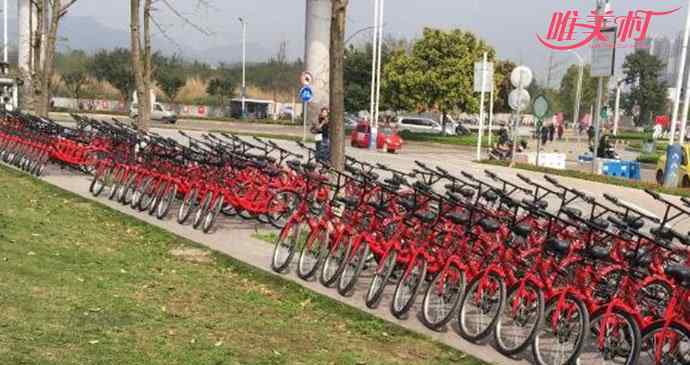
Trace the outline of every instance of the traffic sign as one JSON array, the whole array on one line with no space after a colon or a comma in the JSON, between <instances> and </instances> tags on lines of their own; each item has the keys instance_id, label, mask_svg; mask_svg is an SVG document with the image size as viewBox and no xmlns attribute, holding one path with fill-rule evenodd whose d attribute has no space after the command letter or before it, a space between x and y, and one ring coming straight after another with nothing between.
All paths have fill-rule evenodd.
<instances>
[{"instance_id":1,"label":"traffic sign","mask_svg":"<svg viewBox=\"0 0 690 365\"><path fill-rule=\"evenodd\" d=\"M548 113L550 109L550 105L548 99L543 95L539 95L535 100L533 104L533 109L535 117L539 120L543 120Z\"/></svg>"},{"instance_id":2,"label":"traffic sign","mask_svg":"<svg viewBox=\"0 0 690 365\"><path fill-rule=\"evenodd\" d=\"M487 62L485 68L481 66L483 66L483 62L476 62L474 66L474 92L491 92L494 82L494 64L491 62ZM483 91L482 89L482 78L483 74L485 78L485 86Z\"/></svg>"},{"instance_id":3,"label":"traffic sign","mask_svg":"<svg viewBox=\"0 0 690 365\"><path fill-rule=\"evenodd\" d=\"M508 99L509 105L513 110L518 111L524 111L529 107L531 99L529 92L523 88L520 93L520 89L514 89L509 95Z\"/></svg>"},{"instance_id":4,"label":"traffic sign","mask_svg":"<svg viewBox=\"0 0 690 365\"><path fill-rule=\"evenodd\" d=\"M309 72L306 71L301 74L300 79L302 86L310 86L313 80L313 75Z\"/></svg>"},{"instance_id":5,"label":"traffic sign","mask_svg":"<svg viewBox=\"0 0 690 365\"><path fill-rule=\"evenodd\" d=\"M615 65L615 56L617 35L617 31L616 27L601 29L601 33L607 39L601 40L595 37L595 42L592 48L592 54L591 77L608 77L613 76Z\"/></svg>"},{"instance_id":6,"label":"traffic sign","mask_svg":"<svg viewBox=\"0 0 690 365\"><path fill-rule=\"evenodd\" d=\"M313 98L313 91L311 87L307 85L305 85L305 86L301 88L299 92L299 96L303 102L307 103L311 101Z\"/></svg>"},{"instance_id":7,"label":"traffic sign","mask_svg":"<svg viewBox=\"0 0 690 365\"><path fill-rule=\"evenodd\" d=\"M518 66L512 71L511 76L511 81L512 85L516 88L527 88L531 84L533 79L533 75L532 70L525 66Z\"/></svg>"}]
</instances>

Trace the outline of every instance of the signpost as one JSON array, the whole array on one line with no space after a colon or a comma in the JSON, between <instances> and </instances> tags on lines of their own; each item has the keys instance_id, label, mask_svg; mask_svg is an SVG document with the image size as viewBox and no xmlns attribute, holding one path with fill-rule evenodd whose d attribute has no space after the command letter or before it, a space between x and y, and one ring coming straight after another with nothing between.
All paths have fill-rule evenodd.
<instances>
[{"instance_id":1,"label":"signpost","mask_svg":"<svg viewBox=\"0 0 690 365\"><path fill-rule=\"evenodd\" d=\"M597 40L592 49L592 54L591 77L598 77L598 85L596 105L596 111L594 115L595 137L593 150L594 154L592 161L592 173L594 173L598 157L598 148L600 136L601 118L602 109L603 87L604 78L613 76L615 64L615 56L617 29L615 26L601 29L602 34L606 37L606 40Z\"/></svg>"},{"instance_id":2,"label":"signpost","mask_svg":"<svg viewBox=\"0 0 690 365\"><path fill-rule=\"evenodd\" d=\"M492 92L494 81L493 74L493 63L487 63L487 53L485 52L483 56L483 61L475 63L474 84L474 92L481 92L480 101L480 107L479 130L477 145L477 161L481 160L481 148L485 115L484 110L485 92Z\"/></svg>"},{"instance_id":3,"label":"signpost","mask_svg":"<svg viewBox=\"0 0 690 365\"><path fill-rule=\"evenodd\" d=\"M302 82L302 87L299 92L299 96L303 103L303 141L307 141L307 133L308 111L308 103L313 99L314 95L313 90L310 85L314 77L308 72L303 72L300 78L301 84Z\"/></svg>"},{"instance_id":4,"label":"signpost","mask_svg":"<svg viewBox=\"0 0 690 365\"><path fill-rule=\"evenodd\" d=\"M516 113L514 122L513 123L513 141L511 161L510 167L514 166L516 152L517 152L517 133L521 112L529 106L530 96L526 89L531 83L533 79L533 73L527 66L518 66L511 72L511 84L518 89L512 91L509 96L509 104Z\"/></svg>"},{"instance_id":5,"label":"signpost","mask_svg":"<svg viewBox=\"0 0 690 365\"><path fill-rule=\"evenodd\" d=\"M536 166L539 166L540 153L541 141L541 129L543 125L543 121L545 116L549 113L550 108L550 104L548 100L544 95L540 95L540 96L536 98L534 102L533 107L534 114L537 119L537 123L536 127L538 137L537 140L537 145Z\"/></svg>"}]
</instances>

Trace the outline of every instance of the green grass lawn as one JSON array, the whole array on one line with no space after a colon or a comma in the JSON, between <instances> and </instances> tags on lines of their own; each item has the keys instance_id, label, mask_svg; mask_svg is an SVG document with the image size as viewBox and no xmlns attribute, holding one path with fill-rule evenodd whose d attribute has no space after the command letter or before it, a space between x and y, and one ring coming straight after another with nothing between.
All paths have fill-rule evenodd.
<instances>
[{"instance_id":1,"label":"green grass lawn","mask_svg":"<svg viewBox=\"0 0 690 365\"><path fill-rule=\"evenodd\" d=\"M0 364L361 364L481 364L477 360L435 342L313 293L294 284L261 272L130 217L0 166L0 268Z\"/></svg>"},{"instance_id":2,"label":"green grass lawn","mask_svg":"<svg viewBox=\"0 0 690 365\"><path fill-rule=\"evenodd\" d=\"M418 133L407 131L400 131L400 135L404 141L426 142L452 145L473 146L477 145L478 134L472 134L465 136L443 136L439 134L425 133ZM488 139L488 133L483 135L482 146L487 147L489 146ZM496 142L496 137L492 137L493 142Z\"/></svg>"}]
</instances>

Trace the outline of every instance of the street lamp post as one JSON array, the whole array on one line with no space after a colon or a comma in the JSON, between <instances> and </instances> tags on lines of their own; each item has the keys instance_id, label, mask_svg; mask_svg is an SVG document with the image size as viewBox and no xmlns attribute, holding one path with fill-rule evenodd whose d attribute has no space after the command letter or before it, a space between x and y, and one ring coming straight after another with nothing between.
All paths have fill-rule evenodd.
<instances>
[{"instance_id":1,"label":"street lamp post","mask_svg":"<svg viewBox=\"0 0 690 365\"><path fill-rule=\"evenodd\" d=\"M621 86L624 82L624 79L619 79L617 83L616 97L615 106L614 122L613 135L617 137L618 125L619 127L620 109Z\"/></svg>"},{"instance_id":2,"label":"street lamp post","mask_svg":"<svg viewBox=\"0 0 690 365\"><path fill-rule=\"evenodd\" d=\"M246 116L246 30L247 22L241 17L238 18L242 25L242 75L241 98L241 117L244 119Z\"/></svg>"},{"instance_id":3,"label":"street lamp post","mask_svg":"<svg viewBox=\"0 0 690 365\"><path fill-rule=\"evenodd\" d=\"M690 6L688 6L687 11L685 28L679 67L674 96L674 101L671 124L671 128L669 140L669 145L673 145L674 143L676 128L676 122L678 118L684 73L686 64L687 53L690 34Z\"/></svg>"},{"instance_id":4,"label":"street lamp post","mask_svg":"<svg viewBox=\"0 0 690 365\"><path fill-rule=\"evenodd\" d=\"M579 119L581 99L582 85L583 79L584 63L584 59L574 50L570 51L578 58L579 64L578 80L575 101L573 119L573 124L574 128L577 128L577 124L579 123ZM578 144L580 139L580 135L578 132Z\"/></svg>"}]
</instances>

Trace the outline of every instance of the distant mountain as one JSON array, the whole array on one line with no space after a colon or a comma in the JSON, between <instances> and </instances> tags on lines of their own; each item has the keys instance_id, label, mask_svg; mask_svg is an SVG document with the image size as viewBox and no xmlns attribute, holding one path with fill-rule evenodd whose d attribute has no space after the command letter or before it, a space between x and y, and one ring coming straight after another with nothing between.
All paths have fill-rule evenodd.
<instances>
[{"instance_id":1,"label":"distant mountain","mask_svg":"<svg viewBox=\"0 0 690 365\"><path fill-rule=\"evenodd\" d=\"M93 52L103 49L110 49L119 47L130 48L130 38L128 30L111 28L90 17L69 16L64 18L61 24L58 36L58 50L62 51L74 49L80 49L89 52ZM161 36L153 36L154 49L161 51L166 54L180 54L186 58L199 60L215 65L221 62L230 63L236 63L241 61L241 44L225 45L210 47L196 46L196 47L184 44L176 45ZM261 44L247 43L247 60L252 61L261 61L266 60L276 52L265 48ZM17 31L16 19L10 19L8 23L10 42L11 47L16 47Z\"/></svg>"}]
</instances>

